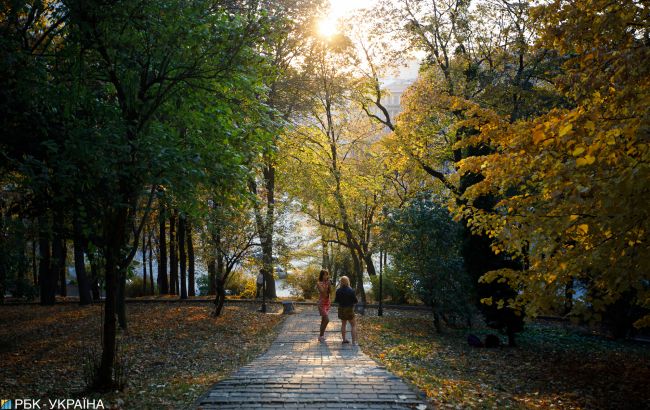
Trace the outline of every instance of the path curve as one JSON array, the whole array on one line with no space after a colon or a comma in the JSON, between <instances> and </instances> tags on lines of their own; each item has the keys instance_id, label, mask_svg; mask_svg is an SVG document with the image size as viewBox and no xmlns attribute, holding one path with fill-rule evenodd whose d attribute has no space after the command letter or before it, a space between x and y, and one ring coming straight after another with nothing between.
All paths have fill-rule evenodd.
<instances>
[{"instance_id":1,"label":"path curve","mask_svg":"<svg viewBox=\"0 0 650 410\"><path fill-rule=\"evenodd\" d=\"M422 395L409 388L402 380L379 365L362 352L363 340L361 348L341 343L340 322L337 318L335 307L329 316L332 320L326 333L326 343L317 342L319 317L315 309L305 309L287 318L278 337L267 352L213 387L197 401L197 409L288 409L299 408L324 409L426 409Z\"/></svg>"}]
</instances>

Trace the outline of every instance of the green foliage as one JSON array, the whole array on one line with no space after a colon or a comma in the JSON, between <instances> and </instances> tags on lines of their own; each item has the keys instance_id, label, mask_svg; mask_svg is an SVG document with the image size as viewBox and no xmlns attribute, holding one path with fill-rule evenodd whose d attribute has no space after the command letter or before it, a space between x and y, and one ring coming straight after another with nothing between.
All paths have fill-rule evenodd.
<instances>
[{"instance_id":1,"label":"green foliage","mask_svg":"<svg viewBox=\"0 0 650 410\"><path fill-rule=\"evenodd\" d=\"M417 297L441 315L469 318L471 314L471 298L473 288L469 277L464 269L461 254L461 227L451 219L450 213L426 193L408 202L404 208L392 210L384 226L384 246L392 257L393 270L389 269L389 278L394 275L393 282L398 290L411 290Z\"/></svg>"},{"instance_id":2,"label":"green foliage","mask_svg":"<svg viewBox=\"0 0 650 410\"><path fill-rule=\"evenodd\" d=\"M319 276L320 268L311 264L303 270L296 269L286 278L287 284L291 286L291 293L295 296L301 296L305 299L318 298L318 292L316 286Z\"/></svg>"},{"instance_id":3,"label":"green foliage","mask_svg":"<svg viewBox=\"0 0 650 410\"><path fill-rule=\"evenodd\" d=\"M418 296L414 289L414 285L407 275L402 275L399 269L389 265L382 274L382 296L384 300L388 299L387 303L396 304L400 304L413 303L418 301ZM379 295L379 275L370 276L372 297L376 301L378 301Z\"/></svg>"}]
</instances>

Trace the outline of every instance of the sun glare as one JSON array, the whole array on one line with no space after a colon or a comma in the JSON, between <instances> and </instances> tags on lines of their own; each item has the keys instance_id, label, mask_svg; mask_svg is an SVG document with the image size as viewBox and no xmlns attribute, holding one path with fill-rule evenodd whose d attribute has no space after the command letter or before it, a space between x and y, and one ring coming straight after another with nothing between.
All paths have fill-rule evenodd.
<instances>
[{"instance_id":1,"label":"sun glare","mask_svg":"<svg viewBox=\"0 0 650 410\"><path fill-rule=\"evenodd\" d=\"M318 30L320 35L324 37L330 37L336 34L338 30L337 29L338 19L328 16L321 20L319 24Z\"/></svg>"}]
</instances>

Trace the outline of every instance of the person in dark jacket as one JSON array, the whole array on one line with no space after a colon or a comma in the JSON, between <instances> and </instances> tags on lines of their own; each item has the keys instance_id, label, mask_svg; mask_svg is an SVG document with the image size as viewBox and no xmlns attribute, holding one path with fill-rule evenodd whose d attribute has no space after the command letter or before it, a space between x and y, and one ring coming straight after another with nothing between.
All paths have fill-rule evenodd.
<instances>
[{"instance_id":1,"label":"person in dark jacket","mask_svg":"<svg viewBox=\"0 0 650 410\"><path fill-rule=\"evenodd\" d=\"M358 303L358 301L354 291L350 286L350 282L348 276L342 276L340 279L340 286L336 292L335 303L338 303L338 317L342 320L341 331L343 343L351 343L346 337L346 327L348 320L351 326L352 342L353 346L358 344L357 337L356 323L354 311L354 304Z\"/></svg>"}]
</instances>

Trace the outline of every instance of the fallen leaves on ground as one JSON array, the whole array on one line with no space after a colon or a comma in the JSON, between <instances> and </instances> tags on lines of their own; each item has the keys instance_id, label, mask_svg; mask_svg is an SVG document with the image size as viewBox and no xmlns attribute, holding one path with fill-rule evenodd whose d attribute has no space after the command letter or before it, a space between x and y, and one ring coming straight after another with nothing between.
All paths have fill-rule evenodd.
<instances>
[{"instance_id":1,"label":"fallen leaves on ground","mask_svg":"<svg viewBox=\"0 0 650 410\"><path fill-rule=\"evenodd\" d=\"M527 330L518 336L518 347L472 348L466 342L467 331L447 330L441 335L435 333L431 318L403 317L362 317L359 327L364 351L396 374L419 388L435 408L563 408L570 409L593 408L647 408L650 402L650 390L646 387L650 376L650 346L637 343L606 340L597 336L582 334L571 328L552 324L535 323L528 325ZM472 333L486 334L495 332L487 329L473 329ZM507 338L501 337L502 344Z\"/></svg>"},{"instance_id":2,"label":"fallen leaves on ground","mask_svg":"<svg viewBox=\"0 0 650 410\"><path fill-rule=\"evenodd\" d=\"M188 408L212 385L266 350L275 337L282 318L279 314L261 314L257 312L258 304L227 305L219 318L211 317L212 305L134 303L127 305L128 331L118 334L118 347L125 362L128 373L128 385L124 391L101 394L85 391L83 365L90 352L100 353L102 306L59 305L47 307L32 305L0 307L0 397L45 399L70 398L101 398L115 408L137 409Z\"/></svg>"}]
</instances>

